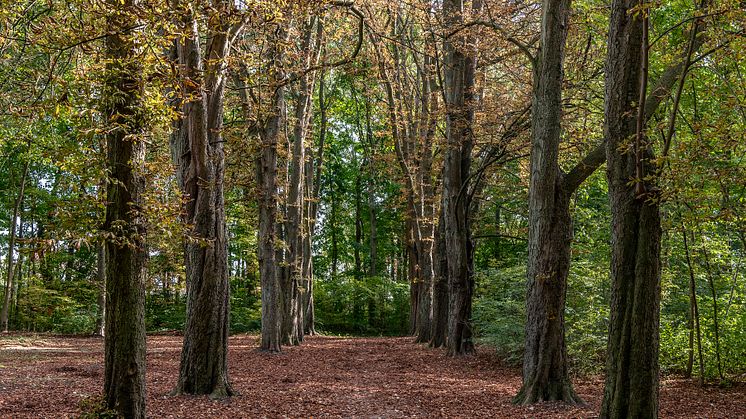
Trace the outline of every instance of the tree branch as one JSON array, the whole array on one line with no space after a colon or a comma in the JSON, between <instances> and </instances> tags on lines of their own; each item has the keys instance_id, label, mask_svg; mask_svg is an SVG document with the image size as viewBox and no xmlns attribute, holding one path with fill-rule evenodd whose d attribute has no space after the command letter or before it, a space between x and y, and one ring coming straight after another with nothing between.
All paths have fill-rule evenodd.
<instances>
[{"instance_id":1,"label":"tree branch","mask_svg":"<svg viewBox=\"0 0 746 419\"><path fill-rule=\"evenodd\" d=\"M348 8L351 12L357 16L359 23L357 33L357 41L352 54L335 62L329 63L323 63L309 67L286 78L277 83L277 88L285 86L298 80L302 77L311 72L323 69L339 67L351 63L359 54L361 50L364 36L365 18L364 14L354 6L354 1L348 0L339 0L331 2L331 5Z\"/></svg>"}]
</instances>

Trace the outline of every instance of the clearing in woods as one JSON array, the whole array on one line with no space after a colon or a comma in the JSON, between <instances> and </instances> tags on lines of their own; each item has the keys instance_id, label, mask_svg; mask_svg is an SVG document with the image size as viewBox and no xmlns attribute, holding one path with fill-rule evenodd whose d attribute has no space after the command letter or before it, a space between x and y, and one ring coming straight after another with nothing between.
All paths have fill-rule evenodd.
<instances>
[{"instance_id":1,"label":"clearing in woods","mask_svg":"<svg viewBox=\"0 0 746 419\"><path fill-rule=\"evenodd\" d=\"M176 382L182 340L180 336L152 336L148 337L147 392L147 416L156 418L329 417L574 417L597 417L603 387L602 377L575 378L575 389L588 404L579 406L571 406L559 403L544 403L533 406L515 406L510 401L521 385L520 369L503 365L489 348L481 347L477 356L464 358L447 358L443 351L412 343L412 338L342 338L318 336L307 338L301 347L286 347L281 355L258 352L257 336L239 335L230 338L229 370L232 384L239 395L227 400L212 400L203 396L169 396ZM11 335L0 338L0 416L16 418L29 417L73 417L80 414L79 401L101 392L103 377L103 339L36 335ZM661 381L661 417L744 417L746 413L746 388L743 384L730 388L698 387L693 381L669 377Z\"/></svg>"}]
</instances>

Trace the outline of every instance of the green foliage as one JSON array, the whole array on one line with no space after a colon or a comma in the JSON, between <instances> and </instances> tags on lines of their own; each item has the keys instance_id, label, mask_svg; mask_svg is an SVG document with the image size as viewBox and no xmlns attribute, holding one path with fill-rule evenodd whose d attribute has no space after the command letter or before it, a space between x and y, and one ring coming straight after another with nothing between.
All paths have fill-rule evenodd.
<instances>
[{"instance_id":1,"label":"green foliage","mask_svg":"<svg viewBox=\"0 0 746 419\"><path fill-rule=\"evenodd\" d=\"M159 294L152 294L146 297L145 314L146 330L151 331L172 331L176 330L180 331L184 328L186 316L186 304L183 298L176 298Z\"/></svg>"},{"instance_id":2,"label":"green foliage","mask_svg":"<svg viewBox=\"0 0 746 419\"><path fill-rule=\"evenodd\" d=\"M81 281L58 282L57 284L45 284L41 276L32 276L19 292L14 321L17 327L39 332L44 331L69 334L80 334L89 333L93 330L96 313L95 298L85 282Z\"/></svg>"},{"instance_id":3,"label":"green foliage","mask_svg":"<svg viewBox=\"0 0 746 419\"><path fill-rule=\"evenodd\" d=\"M120 417L118 413L114 410L107 409L105 401L103 396L100 395L96 396L92 396L85 398L80 401L78 406L81 413L78 419L119 419Z\"/></svg>"},{"instance_id":4,"label":"green foliage","mask_svg":"<svg viewBox=\"0 0 746 419\"><path fill-rule=\"evenodd\" d=\"M519 365L522 359L523 351L525 316L525 295L526 267L522 265L518 265L501 269L497 269L480 272L477 276L477 287L473 309L473 319L475 332L482 342L496 349L498 354L504 359L512 364Z\"/></svg>"},{"instance_id":5,"label":"green foliage","mask_svg":"<svg viewBox=\"0 0 746 419\"><path fill-rule=\"evenodd\" d=\"M254 278L248 281L244 281L237 277L231 277L230 324L230 329L231 333L237 333L256 332L260 330L261 326L261 301L257 291L257 285L258 279Z\"/></svg>"},{"instance_id":6,"label":"green foliage","mask_svg":"<svg viewBox=\"0 0 746 419\"><path fill-rule=\"evenodd\" d=\"M352 277L346 276L336 281L328 280L318 281L314 293L315 303L316 323L318 330L336 333L348 333L358 335L400 335L407 334L409 310L409 284L394 282L385 277L367 277L359 280Z\"/></svg>"}]
</instances>

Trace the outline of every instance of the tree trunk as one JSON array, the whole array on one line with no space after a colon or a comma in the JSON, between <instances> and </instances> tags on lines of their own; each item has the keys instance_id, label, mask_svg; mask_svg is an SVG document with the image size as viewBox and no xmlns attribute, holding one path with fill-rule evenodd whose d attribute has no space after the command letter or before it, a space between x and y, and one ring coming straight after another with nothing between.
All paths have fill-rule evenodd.
<instances>
[{"instance_id":1,"label":"tree trunk","mask_svg":"<svg viewBox=\"0 0 746 419\"><path fill-rule=\"evenodd\" d=\"M311 115L312 96L314 81L313 74L304 74L300 79L300 84L297 90L295 110L295 124L293 132L293 147L291 169L291 176L288 193L288 211L286 227L287 241L289 252L289 271L286 296L286 307L284 312L283 343L297 345L302 341L304 332L304 311L303 296L307 291L302 291L305 281L303 263L304 259L305 237L303 225L304 213L304 192L305 179L309 174L305 173L306 159L306 138ZM318 54L312 48L312 40L316 22L313 18L306 21L301 48L305 68L316 62Z\"/></svg>"},{"instance_id":2,"label":"tree trunk","mask_svg":"<svg viewBox=\"0 0 746 419\"><path fill-rule=\"evenodd\" d=\"M416 237L416 215L412 215L412 208L410 204L406 224L406 234L404 242L406 243L406 251L405 256L407 263L407 275L410 285L410 320L409 335L415 334L417 328L420 298L420 295L423 291L423 286L420 274L419 257L420 250L418 247L419 241Z\"/></svg>"},{"instance_id":3,"label":"tree trunk","mask_svg":"<svg viewBox=\"0 0 746 419\"><path fill-rule=\"evenodd\" d=\"M16 229L18 216L24 197L25 186L29 171L30 159L26 161L20 184L18 196L15 203L10 224L10 229L8 242L7 267L7 273L2 311L0 314L0 323L3 333L8 333L8 327L9 311L13 286L13 255L15 246L16 234Z\"/></svg>"},{"instance_id":4,"label":"tree trunk","mask_svg":"<svg viewBox=\"0 0 746 419\"><path fill-rule=\"evenodd\" d=\"M523 363L523 386L513 401L522 404L530 404L542 401L560 400L573 403L581 401L573 390L568 373L564 320L565 299L570 261L570 245L572 237L572 226L569 208L571 192L564 187L564 174L560 171L558 158L561 133L563 64L570 8L570 0L544 0L542 6L542 28L540 49L535 61L532 106L532 131L531 176L529 191L529 223L525 349Z\"/></svg>"},{"instance_id":5,"label":"tree trunk","mask_svg":"<svg viewBox=\"0 0 746 419\"><path fill-rule=\"evenodd\" d=\"M11 298L11 308L9 318L9 323L13 324L15 328L19 328L18 319L18 305L21 295L21 288L22 270L24 263L24 257L23 253L20 253L17 263L15 264L13 276L15 278ZM28 281L27 283L26 289L28 289Z\"/></svg>"},{"instance_id":6,"label":"tree trunk","mask_svg":"<svg viewBox=\"0 0 746 419\"><path fill-rule=\"evenodd\" d=\"M97 302L98 310L93 335L104 338L105 334L104 326L106 297L106 263L105 259L106 249L104 243L100 243L97 252L97 284L98 288Z\"/></svg>"},{"instance_id":7,"label":"tree trunk","mask_svg":"<svg viewBox=\"0 0 746 419\"><path fill-rule=\"evenodd\" d=\"M434 259L434 200L435 190L432 179L433 145L437 124L438 92L435 85L433 63L427 55L424 60L422 79L421 124L419 136L420 156L417 174L417 186L419 190L418 212L421 222L420 263L422 288L418 305L418 322L416 334L416 342L421 343L429 342L431 338L433 315L433 303Z\"/></svg>"},{"instance_id":8,"label":"tree trunk","mask_svg":"<svg viewBox=\"0 0 746 419\"><path fill-rule=\"evenodd\" d=\"M309 194L307 219L308 223L307 252L305 265L308 272L306 279L306 296L304 300L304 334L315 335L315 316L313 290L314 283L312 254L311 249L312 239L315 232L316 220L318 213L318 198L320 194L321 178L323 164L324 148L327 130L327 105L325 101L325 73L322 68L320 74L318 99L320 123L317 154L308 159L307 182L307 193ZM322 23L318 21L317 41L321 38L323 30Z\"/></svg>"},{"instance_id":9,"label":"tree trunk","mask_svg":"<svg viewBox=\"0 0 746 419\"><path fill-rule=\"evenodd\" d=\"M691 259L686 230L682 221L682 234L686 260L688 268L689 274L690 308L690 325L689 348L689 357L687 366L686 377L691 377L693 364L694 350L694 334L696 330L699 365L700 374L699 377L699 385L704 386L704 365L702 351L701 333L699 316L696 289L696 284L694 272Z\"/></svg>"},{"instance_id":10,"label":"tree trunk","mask_svg":"<svg viewBox=\"0 0 746 419\"><path fill-rule=\"evenodd\" d=\"M657 169L652 158L652 150L640 141L632 152L626 152L623 147L636 132L641 136L645 113L636 107L646 95L643 82L646 73L641 65L647 45L644 41L643 13L631 13L638 5L637 0L614 0L612 4L606 68L606 85L604 133L607 143L607 174L611 212L612 259L611 264L611 313L607 355L607 367L604 394L600 416L606 418L644 417L655 418L658 414L658 376L660 281L660 250L661 230L657 190L651 175Z\"/></svg>"},{"instance_id":11,"label":"tree trunk","mask_svg":"<svg viewBox=\"0 0 746 419\"><path fill-rule=\"evenodd\" d=\"M474 110L473 106L476 60L474 56L468 56L466 52L473 54L473 40L448 38L444 44L445 58L444 62L446 109L446 129L447 141L444 164L443 181L445 238L445 247L448 258L449 311L447 353L452 356L472 354L475 350L472 339L471 310L474 285L471 252L472 247L468 216L469 202L465 191L469 175L473 142L472 126L474 117ZM464 4L463 0L444 0L443 5L443 17L447 28L463 24Z\"/></svg>"},{"instance_id":12,"label":"tree trunk","mask_svg":"<svg viewBox=\"0 0 746 419\"><path fill-rule=\"evenodd\" d=\"M284 86L273 86L274 90L271 101L271 107L266 118L265 125L261 133L261 153L257 163L259 198L259 243L257 251L260 270L262 297L262 313L261 350L278 353L281 348L281 330L282 322L280 277L276 257L276 243L277 239L275 227L277 215L278 200L277 193L277 159L279 139L281 135L285 110ZM272 81L276 83L283 79L280 63L282 59L280 44L286 36L279 30L268 52L268 69Z\"/></svg>"},{"instance_id":13,"label":"tree trunk","mask_svg":"<svg viewBox=\"0 0 746 419\"><path fill-rule=\"evenodd\" d=\"M363 230L362 207L362 174L361 176L362 167L361 165L355 179L355 244L353 253L355 268L354 277L358 280L362 280L363 274L364 274L363 269L361 255L361 251L363 244Z\"/></svg>"},{"instance_id":14,"label":"tree trunk","mask_svg":"<svg viewBox=\"0 0 746 419\"><path fill-rule=\"evenodd\" d=\"M719 333L719 326L717 296L713 275L709 260L709 252L707 251L706 242L702 248L708 282L712 296L713 306L713 316L715 340L715 347L717 366L718 374L721 381L724 380L722 369Z\"/></svg>"},{"instance_id":15,"label":"tree trunk","mask_svg":"<svg viewBox=\"0 0 746 419\"><path fill-rule=\"evenodd\" d=\"M145 241L145 221L139 212L143 205L145 146L142 136L145 132L145 118L142 114L144 85L138 47L129 31L135 21L135 0L125 0L120 2L110 1L112 12L107 18L106 55L111 60L107 65L107 77L102 95L104 99L103 112L108 127L106 131L108 171L111 180L107 189L106 219L103 228L106 235L106 276L105 357L104 392L106 407L127 418L145 418L145 327L144 314L145 292L144 282L147 251Z\"/></svg>"},{"instance_id":16,"label":"tree trunk","mask_svg":"<svg viewBox=\"0 0 746 419\"><path fill-rule=\"evenodd\" d=\"M448 323L449 296L448 295L448 256L445 250L445 237L443 208L441 208L435 237L434 254L436 268L434 274L432 310L433 314L431 326L431 334L430 347L438 348L445 346Z\"/></svg>"},{"instance_id":17,"label":"tree trunk","mask_svg":"<svg viewBox=\"0 0 746 419\"><path fill-rule=\"evenodd\" d=\"M229 292L227 231L223 188L225 161L222 133L226 64L232 41L241 29L241 24L232 26L224 19L218 19L209 25L204 59L201 47L197 10L186 9L183 18L184 37L177 40L177 54L182 80L182 108L183 120L178 123L171 142L173 158L177 167L177 178L182 191L187 197L184 214L186 222L192 227L191 236L185 245L185 258L187 289L187 307L185 331L181 357L179 378L173 394L208 394L212 398L224 398L233 394L228 377L227 365L229 325ZM226 2L221 2L217 5L226 16L233 6Z\"/></svg>"}]
</instances>

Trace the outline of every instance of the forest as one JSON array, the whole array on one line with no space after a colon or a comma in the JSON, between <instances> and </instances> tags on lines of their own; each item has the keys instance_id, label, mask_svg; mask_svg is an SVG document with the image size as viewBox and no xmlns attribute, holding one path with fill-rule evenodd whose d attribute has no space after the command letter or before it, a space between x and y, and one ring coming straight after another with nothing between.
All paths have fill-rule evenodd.
<instances>
[{"instance_id":1,"label":"forest","mask_svg":"<svg viewBox=\"0 0 746 419\"><path fill-rule=\"evenodd\" d=\"M742 0L1 0L0 11L0 417L599 417L603 418L742 417L746 412L746 5Z\"/></svg>"}]
</instances>

